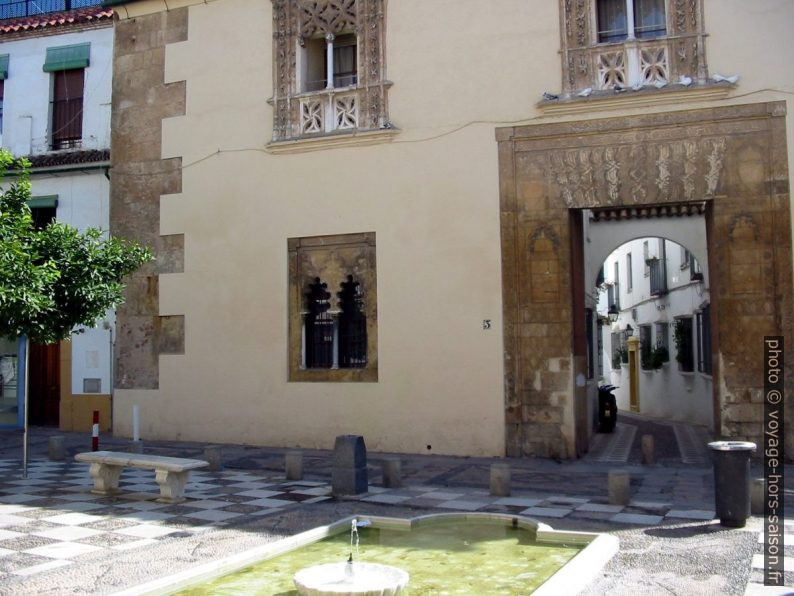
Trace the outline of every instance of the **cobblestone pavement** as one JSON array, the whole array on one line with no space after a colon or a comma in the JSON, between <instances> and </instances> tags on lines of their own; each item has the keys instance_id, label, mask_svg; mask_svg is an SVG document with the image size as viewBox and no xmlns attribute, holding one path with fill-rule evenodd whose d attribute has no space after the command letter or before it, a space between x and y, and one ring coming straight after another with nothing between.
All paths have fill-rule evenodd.
<instances>
[{"instance_id":1,"label":"cobblestone pavement","mask_svg":"<svg viewBox=\"0 0 794 596\"><path fill-rule=\"evenodd\" d=\"M152 471L128 469L122 473L119 496L105 497L92 494L88 465L74 462L73 454L90 449L90 437L85 433L65 433L39 428L31 429L28 478L22 478L20 433L0 434L0 593L25 593L31 579L47 580L48 574L83 573L90 560L108 565L126 553L212 538L216 533L252 525L265 528L281 524L284 517L311 519L313 506L331 511L338 502L330 496L331 451L304 450L304 480L287 482L284 477L284 450L228 445L222 446L224 467L221 471L193 471L186 489L187 501L174 505L156 502L159 490ZM546 460L508 459L512 469L512 496L495 498L488 493L490 464L499 459L401 455L403 487L386 489L381 484L379 459L383 454L369 453L369 490L344 506L399 511L477 511L514 513L536 518L556 527L594 527L619 532L624 528L700 525L719 527L713 520L713 481L711 468L689 464L642 466L629 462L616 467L630 472L632 499L627 506L611 505L607 499L607 475L617 462L592 457L570 463ZM762 544L753 535L737 582L755 594L762 579ZM201 458L205 445L195 443L146 442L146 453ZM59 462L47 459L48 437L57 434L65 437L68 458ZM130 441L104 436L101 449L126 450ZM788 548L786 584L794 588L793 552ZM787 491L788 510L793 512L792 491ZM738 533L723 532L724 540L734 539ZM99 584L85 593L105 590Z\"/></svg>"}]
</instances>

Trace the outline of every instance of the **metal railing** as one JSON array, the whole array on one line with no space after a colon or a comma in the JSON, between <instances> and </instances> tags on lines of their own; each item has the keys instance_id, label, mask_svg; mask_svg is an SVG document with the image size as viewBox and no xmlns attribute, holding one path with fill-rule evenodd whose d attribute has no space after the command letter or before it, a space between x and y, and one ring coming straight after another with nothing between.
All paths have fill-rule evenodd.
<instances>
[{"instance_id":1,"label":"metal railing","mask_svg":"<svg viewBox=\"0 0 794 596\"><path fill-rule=\"evenodd\" d=\"M0 2L0 20L24 17L48 13L69 11L75 9L93 6L97 6L102 4L102 0L23 0L15 2Z\"/></svg>"}]
</instances>

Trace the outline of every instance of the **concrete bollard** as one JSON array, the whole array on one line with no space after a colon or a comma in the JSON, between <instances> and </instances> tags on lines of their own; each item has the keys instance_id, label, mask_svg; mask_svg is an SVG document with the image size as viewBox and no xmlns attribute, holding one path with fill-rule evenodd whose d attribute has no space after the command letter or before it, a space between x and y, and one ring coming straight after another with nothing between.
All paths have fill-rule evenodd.
<instances>
[{"instance_id":1,"label":"concrete bollard","mask_svg":"<svg viewBox=\"0 0 794 596\"><path fill-rule=\"evenodd\" d=\"M130 453L142 454L144 450L144 444L142 440L138 440L136 441L131 441L128 445L127 451Z\"/></svg>"},{"instance_id":2,"label":"concrete bollard","mask_svg":"<svg viewBox=\"0 0 794 596\"><path fill-rule=\"evenodd\" d=\"M610 505L627 505L630 500L630 476L628 472L621 470L611 470L608 474L608 500Z\"/></svg>"},{"instance_id":3,"label":"concrete bollard","mask_svg":"<svg viewBox=\"0 0 794 596\"><path fill-rule=\"evenodd\" d=\"M511 467L509 463L495 463L490 465L490 496L506 497L511 495Z\"/></svg>"},{"instance_id":4,"label":"concrete bollard","mask_svg":"<svg viewBox=\"0 0 794 596\"><path fill-rule=\"evenodd\" d=\"M55 461L61 461L65 459L65 436L51 436L49 440L48 448L49 452L49 459Z\"/></svg>"},{"instance_id":5,"label":"concrete bollard","mask_svg":"<svg viewBox=\"0 0 794 596\"><path fill-rule=\"evenodd\" d=\"M766 479L762 477L760 478L753 478L751 486L751 513L754 515L764 515L765 511L764 507L765 503L766 487Z\"/></svg>"},{"instance_id":6,"label":"concrete bollard","mask_svg":"<svg viewBox=\"0 0 794 596\"><path fill-rule=\"evenodd\" d=\"M644 434L641 439L642 457L642 463L645 465L655 465L655 440L653 435L649 434Z\"/></svg>"},{"instance_id":7,"label":"concrete bollard","mask_svg":"<svg viewBox=\"0 0 794 596\"><path fill-rule=\"evenodd\" d=\"M401 460L399 456L384 456L382 459L382 464L383 486L387 488L398 488L402 486L401 471Z\"/></svg>"},{"instance_id":8,"label":"concrete bollard","mask_svg":"<svg viewBox=\"0 0 794 596\"><path fill-rule=\"evenodd\" d=\"M209 470L214 471L222 470L222 448L218 445L209 445L204 447L204 458L209 464Z\"/></svg>"},{"instance_id":9,"label":"concrete bollard","mask_svg":"<svg viewBox=\"0 0 794 596\"><path fill-rule=\"evenodd\" d=\"M285 455L285 474L287 480L303 480L303 453L299 450L293 450L291 451L287 451Z\"/></svg>"}]
</instances>

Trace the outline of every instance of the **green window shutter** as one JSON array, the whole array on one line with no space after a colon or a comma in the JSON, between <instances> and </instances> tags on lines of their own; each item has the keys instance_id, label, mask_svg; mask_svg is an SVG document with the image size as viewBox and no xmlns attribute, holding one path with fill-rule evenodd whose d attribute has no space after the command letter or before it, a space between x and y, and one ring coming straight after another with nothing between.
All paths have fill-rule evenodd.
<instances>
[{"instance_id":1,"label":"green window shutter","mask_svg":"<svg viewBox=\"0 0 794 596\"><path fill-rule=\"evenodd\" d=\"M84 68L89 65L90 49L90 43L82 43L71 45L47 48L46 55L46 59L43 68L44 72L52 72Z\"/></svg>"},{"instance_id":2,"label":"green window shutter","mask_svg":"<svg viewBox=\"0 0 794 596\"><path fill-rule=\"evenodd\" d=\"M9 54L0 55L0 79L5 80L8 76L9 58Z\"/></svg>"},{"instance_id":3,"label":"green window shutter","mask_svg":"<svg viewBox=\"0 0 794 596\"><path fill-rule=\"evenodd\" d=\"M36 208L57 208L58 202L58 195L36 196L27 201L27 204L31 209Z\"/></svg>"}]
</instances>

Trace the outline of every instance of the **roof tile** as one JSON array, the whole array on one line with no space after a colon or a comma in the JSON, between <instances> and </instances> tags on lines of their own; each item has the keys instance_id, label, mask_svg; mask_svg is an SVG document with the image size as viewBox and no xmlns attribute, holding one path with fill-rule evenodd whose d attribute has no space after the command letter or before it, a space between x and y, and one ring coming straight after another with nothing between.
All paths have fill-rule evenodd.
<instances>
[{"instance_id":1,"label":"roof tile","mask_svg":"<svg viewBox=\"0 0 794 596\"><path fill-rule=\"evenodd\" d=\"M97 6L92 6L64 12L56 12L9 19L0 21L0 34L14 33L22 31L30 31L79 23L87 23L113 18L113 9Z\"/></svg>"}]
</instances>

